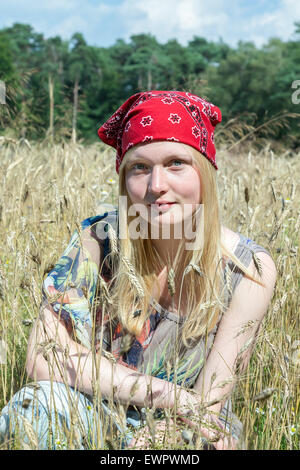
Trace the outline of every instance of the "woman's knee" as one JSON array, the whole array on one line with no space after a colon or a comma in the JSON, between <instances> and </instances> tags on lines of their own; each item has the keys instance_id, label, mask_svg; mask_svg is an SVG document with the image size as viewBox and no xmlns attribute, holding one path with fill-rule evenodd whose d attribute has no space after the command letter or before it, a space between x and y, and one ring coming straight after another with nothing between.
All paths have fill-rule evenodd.
<instances>
[{"instance_id":1,"label":"woman's knee","mask_svg":"<svg viewBox=\"0 0 300 470\"><path fill-rule=\"evenodd\" d=\"M2 441L19 436L19 440L30 444L30 437L38 443L38 449L55 448L56 436L59 435L59 443L62 435L66 436L74 422L78 422L82 416L82 412L92 408L85 406L86 398L78 392L63 384L56 382L42 381L33 383L27 384L12 397L8 404L4 407L0 416L0 440ZM88 423L84 415L82 428L85 428ZM49 435L53 441L49 443Z\"/></svg>"}]
</instances>

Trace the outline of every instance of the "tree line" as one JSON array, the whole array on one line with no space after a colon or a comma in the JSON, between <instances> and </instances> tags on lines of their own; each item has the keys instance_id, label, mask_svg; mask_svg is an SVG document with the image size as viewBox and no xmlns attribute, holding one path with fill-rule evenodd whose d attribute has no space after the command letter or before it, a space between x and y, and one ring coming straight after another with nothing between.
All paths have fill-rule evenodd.
<instances>
[{"instance_id":1,"label":"tree line","mask_svg":"<svg viewBox=\"0 0 300 470\"><path fill-rule=\"evenodd\" d=\"M57 141L63 138L82 141L89 143L97 140L97 129L123 101L136 92L154 89L191 91L217 104L222 109L224 129L235 120L244 121L246 127L250 122L261 135L267 128L274 139L283 139L290 148L300 147L299 119L296 114L300 112L300 105L292 99L293 91L292 84L300 78L300 23L295 23L294 39L285 42L277 38L272 38L260 49L251 42L240 41L236 47L230 47L221 40L214 42L195 35L184 47L174 38L161 45L151 34L131 35L129 42L119 39L110 47L89 46L81 33L74 33L70 40L63 40L58 36L46 39L27 24L16 23L0 30L0 78L6 85L6 105L0 105L0 134L33 140L47 138Z\"/></svg>"}]
</instances>

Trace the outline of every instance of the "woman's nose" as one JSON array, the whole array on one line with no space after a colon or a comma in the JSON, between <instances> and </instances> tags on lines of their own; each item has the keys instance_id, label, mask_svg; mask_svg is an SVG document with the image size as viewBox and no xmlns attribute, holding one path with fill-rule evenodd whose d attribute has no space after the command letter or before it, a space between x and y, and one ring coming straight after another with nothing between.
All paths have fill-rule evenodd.
<instances>
[{"instance_id":1,"label":"woman's nose","mask_svg":"<svg viewBox=\"0 0 300 470\"><path fill-rule=\"evenodd\" d=\"M154 166L151 173L148 188L152 193L160 193L165 190L167 189L167 177L165 174L165 169L159 166Z\"/></svg>"}]
</instances>

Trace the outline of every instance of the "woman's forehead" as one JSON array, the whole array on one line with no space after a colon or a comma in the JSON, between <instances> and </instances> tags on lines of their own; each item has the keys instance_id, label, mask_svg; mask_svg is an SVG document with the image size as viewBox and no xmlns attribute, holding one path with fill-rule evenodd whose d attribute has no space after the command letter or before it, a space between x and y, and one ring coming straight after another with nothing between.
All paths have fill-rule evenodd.
<instances>
[{"instance_id":1,"label":"woman's forehead","mask_svg":"<svg viewBox=\"0 0 300 470\"><path fill-rule=\"evenodd\" d=\"M181 155L192 156L193 150L191 147L180 142L175 142L160 141L144 144L140 144L130 149L126 154L126 160L129 161L135 160L137 158L150 158L154 160L160 157L177 156Z\"/></svg>"}]
</instances>

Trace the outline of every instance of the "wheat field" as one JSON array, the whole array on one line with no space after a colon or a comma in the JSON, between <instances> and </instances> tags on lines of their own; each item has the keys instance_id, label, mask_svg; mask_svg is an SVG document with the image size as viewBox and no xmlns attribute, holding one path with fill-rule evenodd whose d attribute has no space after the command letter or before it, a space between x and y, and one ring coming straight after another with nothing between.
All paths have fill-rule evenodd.
<instances>
[{"instance_id":1,"label":"wheat field","mask_svg":"<svg viewBox=\"0 0 300 470\"><path fill-rule=\"evenodd\" d=\"M300 213L300 155L289 151L272 151L268 144L260 150L237 146L229 152L225 145L217 150L218 178L222 223L231 229L248 236L270 251L277 267L278 277L274 293L248 369L238 381L234 395L234 409L245 426L246 449L275 449L292 450L299 449L300 392L299 388L300 368L299 292L300 288L299 243ZM25 369L26 346L31 327L38 314L41 292L40 288L44 275L61 255L73 232L82 220L98 213L101 203L117 203L117 191L118 177L115 171L115 157L113 151L101 143L91 145L73 144L30 143L25 140L17 141L3 139L0 144L0 336L0 409L4 406L13 394L29 381Z\"/></svg>"}]
</instances>

